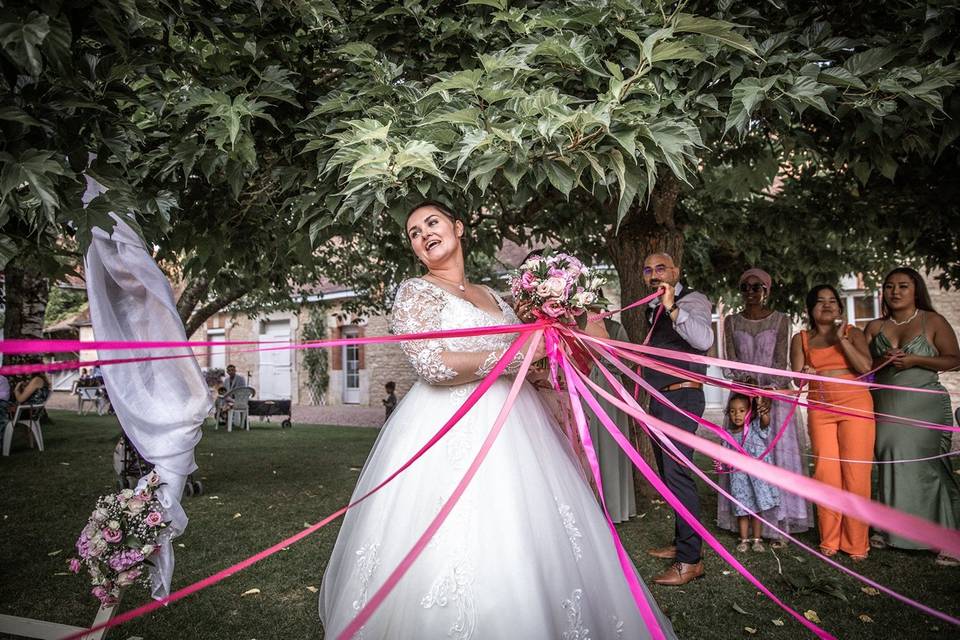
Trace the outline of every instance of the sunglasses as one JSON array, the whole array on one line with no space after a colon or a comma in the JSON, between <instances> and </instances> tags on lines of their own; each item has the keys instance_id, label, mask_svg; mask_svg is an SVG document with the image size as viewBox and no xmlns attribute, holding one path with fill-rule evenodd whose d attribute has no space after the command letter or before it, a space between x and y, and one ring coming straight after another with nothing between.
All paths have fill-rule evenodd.
<instances>
[{"instance_id":1,"label":"sunglasses","mask_svg":"<svg viewBox=\"0 0 960 640\"><path fill-rule=\"evenodd\" d=\"M664 265L660 264L652 268L648 267L644 267L642 271L643 275L648 276L655 274L661 276L665 274L671 267Z\"/></svg>"},{"instance_id":2,"label":"sunglasses","mask_svg":"<svg viewBox=\"0 0 960 640\"><path fill-rule=\"evenodd\" d=\"M765 286L759 283L741 283L739 286L739 290L744 293L750 292L757 293L761 292L765 290Z\"/></svg>"}]
</instances>

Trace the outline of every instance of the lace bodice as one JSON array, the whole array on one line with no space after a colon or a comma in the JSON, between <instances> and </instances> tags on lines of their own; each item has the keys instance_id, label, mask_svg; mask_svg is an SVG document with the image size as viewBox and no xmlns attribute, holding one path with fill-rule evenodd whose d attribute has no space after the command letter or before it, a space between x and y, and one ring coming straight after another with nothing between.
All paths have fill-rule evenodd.
<instances>
[{"instance_id":1,"label":"lace bodice","mask_svg":"<svg viewBox=\"0 0 960 640\"><path fill-rule=\"evenodd\" d=\"M499 318L427 281L419 278L405 280L399 287L393 308L390 326L391 332L397 335L520 323L515 313L498 295L490 291L502 312ZM400 344L419 376L431 384L457 385L474 381L487 375L518 334L496 334L481 336L406 341ZM523 356L519 353L507 371L513 373Z\"/></svg>"}]
</instances>

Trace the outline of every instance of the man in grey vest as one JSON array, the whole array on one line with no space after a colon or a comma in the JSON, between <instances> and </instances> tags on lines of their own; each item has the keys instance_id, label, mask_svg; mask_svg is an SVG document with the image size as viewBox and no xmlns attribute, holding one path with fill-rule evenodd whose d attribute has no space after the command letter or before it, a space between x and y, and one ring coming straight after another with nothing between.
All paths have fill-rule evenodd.
<instances>
[{"instance_id":1,"label":"man in grey vest","mask_svg":"<svg viewBox=\"0 0 960 640\"><path fill-rule=\"evenodd\" d=\"M647 308L648 321L653 322L649 346L703 356L713 343L712 305L704 295L684 287L679 283L680 270L670 255L659 253L646 257L643 270L644 281L651 290L660 290L663 294ZM675 513L675 535L672 545L648 551L652 556L673 561L670 567L653 579L658 584L676 586L683 585L705 574L701 560L702 539L691 526ZM657 389L676 406L701 417L705 407L703 384L644 366L642 374L644 379ZM696 485L690 471L654 441L654 449L660 474L667 486L687 509L699 520L700 506ZM697 425L693 420L671 409L655 399L651 399L649 414L692 433L696 431ZM706 365L663 359L665 363L697 373L706 373ZM673 442L682 455L692 462L693 452L691 447ZM658 317L657 306L664 307Z\"/></svg>"}]
</instances>

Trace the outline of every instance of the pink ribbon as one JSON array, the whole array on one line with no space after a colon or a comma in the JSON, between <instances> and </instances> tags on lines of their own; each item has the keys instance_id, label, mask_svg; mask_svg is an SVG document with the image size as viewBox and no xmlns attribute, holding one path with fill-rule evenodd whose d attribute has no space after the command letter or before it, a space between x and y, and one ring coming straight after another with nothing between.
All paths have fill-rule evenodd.
<instances>
[{"instance_id":1,"label":"pink ribbon","mask_svg":"<svg viewBox=\"0 0 960 640\"><path fill-rule=\"evenodd\" d=\"M901 536L921 542L931 548L939 550L960 558L960 532L933 523L813 479L769 464L727 448L667 423L653 416L638 411L599 388L594 390L611 403L643 423L662 432L671 439L679 441L711 457L807 499Z\"/></svg>"},{"instance_id":2,"label":"pink ribbon","mask_svg":"<svg viewBox=\"0 0 960 640\"><path fill-rule=\"evenodd\" d=\"M833 639L834 637L811 622L784 603L731 554L699 521L673 493L645 461L616 427L594 397L590 395L582 381L585 377L582 374L567 383L571 386L575 385L583 393L583 397L609 433L641 472L645 479L653 485L680 517L684 519L713 549L758 589L766 595L785 611L794 617L819 637Z\"/></svg>"},{"instance_id":3,"label":"pink ribbon","mask_svg":"<svg viewBox=\"0 0 960 640\"><path fill-rule=\"evenodd\" d=\"M639 582L636 571L624 547L606 506L603 491L601 474L597 457L576 388L572 383L574 375L568 359L561 353L561 365L567 379L567 390L571 403L571 407L582 445L584 448L591 472L596 484L602 510L616 550L620 566L642 618L654 640L665 640L665 634Z\"/></svg>"},{"instance_id":4,"label":"pink ribbon","mask_svg":"<svg viewBox=\"0 0 960 640\"><path fill-rule=\"evenodd\" d=\"M463 404L428 442L415 453L402 465L379 484L361 497L331 514L319 522L284 540L244 560L172 593L165 598L153 601L117 616L104 623L66 637L64 640L79 640L96 631L114 627L173 603L214 584L284 549L322 528L383 488L413 464L446 435L469 411L478 400L503 373L521 347L522 342L529 332L524 330L523 334L514 341L488 375L468 397Z\"/></svg>"},{"instance_id":5,"label":"pink ribbon","mask_svg":"<svg viewBox=\"0 0 960 640\"><path fill-rule=\"evenodd\" d=\"M735 498L714 481L695 464L685 458L668 438L664 438L660 441L675 453L674 457L684 462L687 467L726 498L748 512L798 546L851 576L897 599L926 613L956 625L960 625L960 620L914 600L876 582L844 566L832 558L825 556L753 511ZM623 388L619 387L617 391L621 398L642 413L642 408L633 401ZM580 377L595 389L599 390L599 387L585 376ZM612 376L605 372L608 382L612 382Z\"/></svg>"},{"instance_id":6,"label":"pink ribbon","mask_svg":"<svg viewBox=\"0 0 960 640\"><path fill-rule=\"evenodd\" d=\"M348 640L354 636L392 591L422 552L445 520L467 488L498 437L520 390L533 358L535 347L540 338L539 330L534 336L517 376L514 381L506 401L476 456L451 495L414 545L375 593L343 631L337 636L337 640Z\"/></svg>"}]
</instances>

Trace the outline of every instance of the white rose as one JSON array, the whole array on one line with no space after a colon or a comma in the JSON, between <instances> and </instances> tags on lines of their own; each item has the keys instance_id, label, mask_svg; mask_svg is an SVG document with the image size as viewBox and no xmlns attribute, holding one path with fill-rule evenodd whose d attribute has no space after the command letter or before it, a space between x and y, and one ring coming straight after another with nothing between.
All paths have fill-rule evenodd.
<instances>
[{"instance_id":1,"label":"white rose","mask_svg":"<svg viewBox=\"0 0 960 640\"><path fill-rule=\"evenodd\" d=\"M115 497L112 495L108 495L103 497L104 502L108 504L113 504L115 501Z\"/></svg>"},{"instance_id":2,"label":"white rose","mask_svg":"<svg viewBox=\"0 0 960 640\"><path fill-rule=\"evenodd\" d=\"M134 498L129 501L126 506L126 509L133 515L139 514L145 508L145 504L141 499Z\"/></svg>"},{"instance_id":3,"label":"white rose","mask_svg":"<svg viewBox=\"0 0 960 640\"><path fill-rule=\"evenodd\" d=\"M101 508L97 508L93 514L92 518L96 522L101 523L105 521L109 516L109 512L105 509Z\"/></svg>"},{"instance_id":4,"label":"white rose","mask_svg":"<svg viewBox=\"0 0 960 640\"><path fill-rule=\"evenodd\" d=\"M574 303L578 306L582 307L586 307L590 305L596 301L597 297L593 292L587 291L583 291L578 293L573 297Z\"/></svg>"},{"instance_id":5,"label":"white rose","mask_svg":"<svg viewBox=\"0 0 960 640\"><path fill-rule=\"evenodd\" d=\"M119 521L115 520L110 520L107 524L108 527L113 530L118 530L120 529L120 525Z\"/></svg>"},{"instance_id":6,"label":"white rose","mask_svg":"<svg viewBox=\"0 0 960 640\"><path fill-rule=\"evenodd\" d=\"M134 496L135 492L131 489L123 489L120 493L120 495L124 498L128 500Z\"/></svg>"},{"instance_id":7,"label":"white rose","mask_svg":"<svg viewBox=\"0 0 960 640\"><path fill-rule=\"evenodd\" d=\"M148 545L150 544L142 546L141 552L144 557L148 557L153 553L155 549L154 545Z\"/></svg>"},{"instance_id":8,"label":"white rose","mask_svg":"<svg viewBox=\"0 0 960 640\"><path fill-rule=\"evenodd\" d=\"M544 284L549 288L550 292L548 297L554 297L558 298L562 296L566 289L567 282L562 278L555 276L548 279Z\"/></svg>"}]
</instances>

